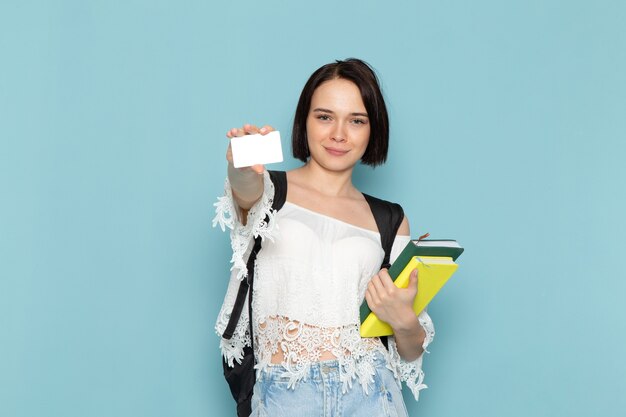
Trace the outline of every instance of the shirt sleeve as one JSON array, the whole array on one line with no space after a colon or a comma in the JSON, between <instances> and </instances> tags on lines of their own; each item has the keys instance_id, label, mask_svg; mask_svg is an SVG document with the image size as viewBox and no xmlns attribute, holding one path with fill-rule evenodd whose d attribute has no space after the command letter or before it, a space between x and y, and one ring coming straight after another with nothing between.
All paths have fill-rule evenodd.
<instances>
[{"instance_id":1,"label":"shirt sleeve","mask_svg":"<svg viewBox=\"0 0 626 417\"><path fill-rule=\"evenodd\" d=\"M251 346L250 336L248 329L249 318L246 298L244 307L232 337L228 340L221 337L227 326L238 292L240 281L247 276L246 261L251 249L251 243L256 236L272 240L272 235L275 228L274 216L275 212L272 208L274 193L274 187L268 172L264 171L264 188L262 196L256 204L249 210L245 226L241 220L241 211L232 196L232 189L227 178L225 182L224 195L214 204L216 214L213 220L213 227L219 225L223 231L230 228L230 235L233 254L231 260L232 265L229 283L224 300L215 325L215 331L220 337L220 348L223 356L230 367L234 367L234 362L242 363L244 347Z\"/></svg>"},{"instance_id":2,"label":"shirt sleeve","mask_svg":"<svg viewBox=\"0 0 626 417\"><path fill-rule=\"evenodd\" d=\"M419 398L419 391L428 387L424 383L424 373L422 367L424 353L428 353L427 348L434 338L435 332L432 320L425 309L418 315L418 321L424 330L426 335L422 347L424 351L418 358L412 361L407 361L401 358L398 352L394 337L392 336L388 337L389 346L390 364L400 381L404 381L413 394L417 401ZM390 258L393 263L410 240L410 236L396 236L392 248Z\"/></svg>"},{"instance_id":3,"label":"shirt sleeve","mask_svg":"<svg viewBox=\"0 0 626 417\"><path fill-rule=\"evenodd\" d=\"M274 186L267 170L264 170L263 193L258 201L248 212L245 226L241 220L241 211L234 200L231 186L227 177L225 181L224 194L214 205L216 213L212 223L214 228L218 224L224 232L226 228L230 229L230 237L233 254L231 260L232 265L231 270L237 272L236 279L241 280L247 276L245 256L253 239L260 235L263 240L267 238L273 240L273 233L275 226L274 218L275 212L272 208L274 193Z\"/></svg>"}]
</instances>

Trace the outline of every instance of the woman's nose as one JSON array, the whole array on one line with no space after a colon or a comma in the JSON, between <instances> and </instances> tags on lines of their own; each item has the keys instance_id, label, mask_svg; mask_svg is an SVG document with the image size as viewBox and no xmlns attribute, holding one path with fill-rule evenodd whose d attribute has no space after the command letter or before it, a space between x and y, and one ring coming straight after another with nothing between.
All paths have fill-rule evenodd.
<instances>
[{"instance_id":1,"label":"woman's nose","mask_svg":"<svg viewBox=\"0 0 626 417\"><path fill-rule=\"evenodd\" d=\"M343 123L338 123L335 129L332 134L332 140L338 142L345 142L347 137L343 127Z\"/></svg>"}]
</instances>

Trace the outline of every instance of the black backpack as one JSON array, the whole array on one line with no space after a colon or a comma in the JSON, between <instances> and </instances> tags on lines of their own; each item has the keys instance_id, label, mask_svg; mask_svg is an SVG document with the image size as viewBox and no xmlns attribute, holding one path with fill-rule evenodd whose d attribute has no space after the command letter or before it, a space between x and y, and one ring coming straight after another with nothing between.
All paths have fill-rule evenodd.
<instances>
[{"instance_id":1,"label":"black backpack","mask_svg":"<svg viewBox=\"0 0 626 417\"><path fill-rule=\"evenodd\" d=\"M249 327L251 346L244 347L242 363L234 362L234 367L230 367L227 362L223 360L224 375L234 399L237 403L237 416L242 417L248 417L251 413L251 400L256 377L254 351L254 340L252 330L252 301L254 274L254 266L257 255L261 249L261 237L257 236L254 241L254 245L246 265L248 273L247 278L241 281L231 315L226 328L222 335L224 339L232 338L243 309L247 295L248 301ZM381 244L385 252L384 259L381 268L389 268L390 252L397 231L404 217L404 213L400 205L363 194L374 216L381 238ZM269 171L270 177L274 185L275 193L272 208L277 211L281 209L286 200L287 190L287 184L286 171ZM387 348L387 337L381 337L381 341Z\"/></svg>"}]
</instances>

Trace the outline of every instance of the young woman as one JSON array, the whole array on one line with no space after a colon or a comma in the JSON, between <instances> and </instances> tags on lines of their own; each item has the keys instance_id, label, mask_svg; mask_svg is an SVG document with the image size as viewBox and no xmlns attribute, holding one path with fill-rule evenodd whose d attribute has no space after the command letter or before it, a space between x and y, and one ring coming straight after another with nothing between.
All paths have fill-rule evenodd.
<instances>
[{"instance_id":1,"label":"young woman","mask_svg":"<svg viewBox=\"0 0 626 417\"><path fill-rule=\"evenodd\" d=\"M360 162L374 166L385 163L388 146L388 116L377 78L372 69L361 60L349 59L325 65L312 74L302 91L296 111L292 135L293 155L305 164L287 173L287 196L285 205L277 212L270 210L275 187L263 166L239 169L233 167L230 145L227 152L228 172L224 196L218 200L216 222L230 228L234 263L229 288L215 328L219 335L223 333L232 309L239 282L246 274L245 263L254 236L261 235L264 239L256 263L252 320L257 376L252 403L252 416L407 416L399 382L405 381L417 400L419 390L423 388L422 354L434 335L433 325L426 311L416 317L411 307L417 292L417 270L412 273L409 288L396 288L385 269L379 270L384 255L375 219L363 195L352 183L353 168ZM379 318L389 323L395 332L386 349L378 338L360 338L359 307L364 299ZM221 339L222 354L228 363L241 359L244 346L250 346L248 314L245 308L232 340ZM391 257L392 262L409 241L409 221L405 216L394 242ZM273 127L247 125L227 131L227 138L255 133L268 134Z\"/></svg>"}]
</instances>

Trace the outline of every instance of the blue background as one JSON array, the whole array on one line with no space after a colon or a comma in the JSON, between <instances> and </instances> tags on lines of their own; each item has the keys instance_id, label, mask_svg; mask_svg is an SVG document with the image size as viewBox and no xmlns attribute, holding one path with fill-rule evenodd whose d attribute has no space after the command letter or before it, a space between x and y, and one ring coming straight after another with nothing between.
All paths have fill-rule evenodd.
<instances>
[{"instance_id":1,"label":"blue background","mask_svg":"<svg viewBox=\"0 0 626 417\"><path fill-rule=\"evenodd\" d=\"M392 142L387 166L357 169L355 181L363 191L403 203L415 235L428 231L434 237L456 237L466 248L459 271L429 308L438 332L424 364L428 386L418 403L405 396L412 416L618 416L626 410L626 319L624 274L626 119L626 7L623 1L315 1L212 2L204 1L3 1L0 13L0 415L10 417L73 416L233 416L234 408L221 375L218 341L212 329L226 285L230 257L228 235L210 227L214 201L224 188L226 129L246 122L271 124L283 132L285 150L289 154L289 130L300 90L313 69L335 59L355 56L367 60L379 71L391 115ZM290 158L277 169L298 166Z\"/></svg>"}]
</instances>

